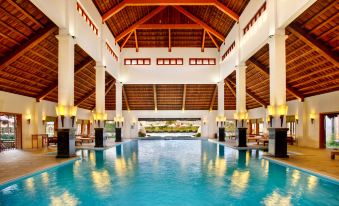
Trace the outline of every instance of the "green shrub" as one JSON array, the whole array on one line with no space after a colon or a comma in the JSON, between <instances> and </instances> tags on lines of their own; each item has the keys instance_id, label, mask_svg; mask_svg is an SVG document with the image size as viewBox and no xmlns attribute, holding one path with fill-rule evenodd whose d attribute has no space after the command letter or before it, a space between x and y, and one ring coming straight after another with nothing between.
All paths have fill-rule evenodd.
<instances>
[{"instance_id":1,"label":"green shrub","mask_svg":"<svg viewBox=\"0 0 339 206\"><path fill-rule=\"evenodd\" d=\"M138 132L139 137L146 137L146 133L145 133L141 131Z\"/></svg>"},{"instance_id":2,"label":"green shrub","mask_svg":"<svg viewBox=\"0 0 339 206\"><path fill-rule=\"evenodd\" d=\"M197 133L196 132L195 137L201 137L201 133Z\"/></svg>"}]
</instances>

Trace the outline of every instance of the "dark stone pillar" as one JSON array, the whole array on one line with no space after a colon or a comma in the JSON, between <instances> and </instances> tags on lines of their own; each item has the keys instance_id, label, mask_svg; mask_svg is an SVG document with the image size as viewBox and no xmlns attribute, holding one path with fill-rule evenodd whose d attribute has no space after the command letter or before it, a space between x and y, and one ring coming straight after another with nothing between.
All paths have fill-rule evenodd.
<instances>
[{"instance_id":1,"label":"dark stone pillar","mask_svg":"<svg viewBox=\"0 0 339 206\"><path fill-rule=\"evenodd\" d=\"M225 128L221 127L223 128L219 128L219 141L224 142L225 140Z\"/></svg>"},{"instance_id":2,"label":"dark stone pillar","mask_svg":"<svg viewBox=\"0 0 339 206\"><path fill-rule=\"evenodd\" d=\"M104 131L104 129L102 128L96 128L94 129L95 131L95 147L105 147Z\"/></svg>"},{"instance_id":3,"label":"dark stone pillar","mask_svg":"<svg viewBox=\"0 0 339 206\"><path fill-rule=\"evenodd\" d=\"M284 158L288 157L287 152L287 134L288 128L269 128L269 140L268 153L271 155L275 157L279 157Z\"/></svg>"},{"instance_id":4,"label":"dark stone pillar","mask_svg":"<svg viewBox=\"0 0 339 206\"><path fill-rule=\"evenodd\" d=\"M237 128L236 130L237 146L240 147L247 147L247 128Z\"/></svg>"},{"instance_id":5,"label":"dark stone pillar","mask_svg":"<svg viewBox=\"0 0 339 206\"><path fill-rule=\"evenodd\" d=\"M121 128L116 128L116 140L114 141L119 142L123 141L122 140L121 133Z\"/></svg>"},{"instance_id":6,"label":"dark stone pillar","mask_svg":"<svg viewBox=\"0 0 339 206\"><path fill-rule=\"evenodd\" d=\"M57 158L67 158L75 156L75 130L73 129L58 129L57 136L58 134L57 143L58 147L57 148Z\"/></svg>"}]
</instances>

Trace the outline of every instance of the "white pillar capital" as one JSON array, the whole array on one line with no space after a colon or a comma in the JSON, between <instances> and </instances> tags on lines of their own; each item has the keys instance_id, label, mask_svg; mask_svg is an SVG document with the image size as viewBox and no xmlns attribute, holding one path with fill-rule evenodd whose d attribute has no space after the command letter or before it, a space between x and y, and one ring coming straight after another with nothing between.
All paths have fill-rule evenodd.
<instances>
[{"instance_id":1,"label":"white pillar capital","mask_svg":"<svg viewBox=\"0 0 339 206\"><path fill-rule=\"evenodd\" d=\"M97 69L106 70L106 66L105 66L101 63L100 62L96 62L96 66L93 68Z\"/></svg>"},{"instance_id":2,"label":"white pillar capital","mask_svg":"<svg viewBox=\"0 0 339 206\"><path fill-rule=\"evenodd\" d=\"M59 29L59 34L55 36L58 40L60 42L69 42L69 43L74 45L76 43L75 41L75 37L71 35L66 31L62 29Z\"/></svg>"}]
</instances>

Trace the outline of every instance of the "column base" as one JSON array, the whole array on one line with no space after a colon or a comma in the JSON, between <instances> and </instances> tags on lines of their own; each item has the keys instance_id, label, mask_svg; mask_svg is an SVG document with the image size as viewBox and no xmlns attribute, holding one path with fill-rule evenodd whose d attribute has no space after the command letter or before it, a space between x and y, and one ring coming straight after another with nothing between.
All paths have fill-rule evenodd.
<instances>
[{"instance_id":1,"label":"column base","mask_svg":"<svg viewBox=\"0 0 339 206\"><path fill-rule=\"evenodd\" d=\"M219 135L218 139L219 141L224 142L225 140L225 128L219 128L218 133L219 133L218 137Z\"/></svg>"},{"instance_id":2,"label":"column base","mask_svg":"<svg viewBox=\"0 0 339 206\"><path fill-rule=\"evenodd\" d=\"M122 140L121 132L121 128L116 128L116 137L115 142L121 142Z\"/></svg>"},{"instance_id":3,"label":"column base","mask_svg":"<svg viewBox=\"0 0 339 206\"><path fill-rule=\"evenodd\" d=\"M58 129L57 134L57 156L55 157L60 158L67 158L76 156L75 151L75 130L73 129Z\"/></svg>"},{"instance_id":4,"label":"column base","mask_svg":"<svg viewBox=\"0 0 339 206\"><path fill-rule=\"evenodd\" d=\"M240 147L247 147L247 128L237 128L236 130L237 146Z\"/></svg>"},{"instance_id":5,"label":"column base","mask_svg":"<svg viewBox=\"0 0 339 206\"><path fill-rule=\"evenodd\" d=\"M288 128L269 128L269 138L268 151L269 155L273 156L274 157L286 158L288 157L287 152L287 134Z\"/></svg>"},{"instance_id":6,"label":"column base","mask_svg":"<svg viewBox=\"0 0 339 206\"><path fill-rule=\"evenodd\" d=\"M106 143L106 141L104 137L104 129L102 128L96 128L94 129L95 131L95 147L101 147L99 148L105 147Z\"/></svg>"}]
</instances>

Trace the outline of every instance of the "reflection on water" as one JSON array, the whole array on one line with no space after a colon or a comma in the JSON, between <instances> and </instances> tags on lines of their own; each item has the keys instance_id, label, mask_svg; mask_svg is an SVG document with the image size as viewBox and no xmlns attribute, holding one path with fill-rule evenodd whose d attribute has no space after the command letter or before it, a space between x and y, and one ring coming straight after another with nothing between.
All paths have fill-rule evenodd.
<instances>
[{"instance_id":1,"label":"reflection on water","mask_svg":"<svg viewBox=\"0 0 339 206\"><path fill-rule=\"evenodd\" d=\"M0 205L94 205L98 204L105 205L162 205L233 205L239 203L246 205L338 205L339 199L335 192L339 189L338 185L331 184L314 176L306 174L298 170L287 168L270 162L261 158L262 153L256 150L240 151L227 148L221 145L203 141L190 140L186 141L136 141L125 143L114 148L102 151L86 150L76 151L81 159L74 162L47 172L19 181L0 189Z\"/></svg>"},{"instance_id":2,"label":"reflection on water","mask_svg":"<svg viewBox=\"0 0 339 206\"><path fill-rule=\"evenodd\" d=\"M64 193L59 196L52 196L51 199L51 204L49 205L56 206L66 205L69 206L75 206L79 204L80 203L79 200L67 191L64 192Z\"/></svg>"}]
</instances>

